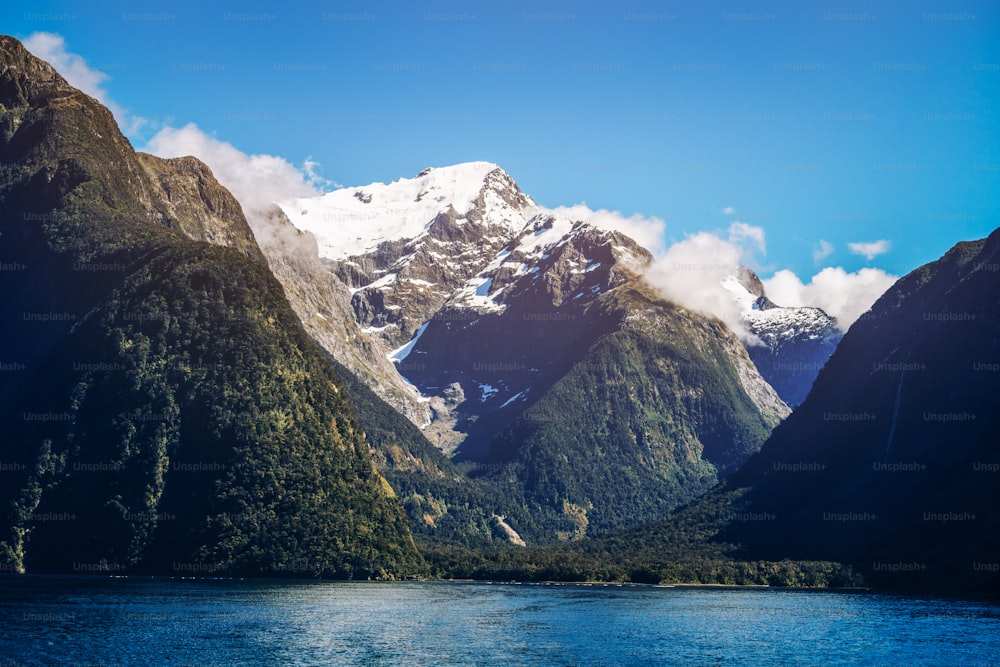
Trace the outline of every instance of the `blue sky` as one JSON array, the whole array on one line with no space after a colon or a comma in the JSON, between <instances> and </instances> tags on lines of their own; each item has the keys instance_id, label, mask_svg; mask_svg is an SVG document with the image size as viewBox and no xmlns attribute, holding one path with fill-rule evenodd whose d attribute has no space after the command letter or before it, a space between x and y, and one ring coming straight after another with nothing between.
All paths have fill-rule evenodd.
<instances>
[{"instance_id":1,"label":"blue sky","mask_svg":"<svg viewBox=\"0 0 1000 667\"><path fill-rule=\"evenodd\" d=\"M661 218L671 243L708 229L723 236L736 220L766 231L766 251L753 260L763 276L788 268L806 282L823 267L877 267L897 276L939 256L957 241L986 236L1000 221L1000 4L967 0L886 2L845 0L778 2L485 2L161 3L102 1L7 3L0 13L1 30L23 39L39 31L58 35L88 70L109 75L97 84L135 125L129 135L139 149L159 131L194 124L203 132L246 153L279 156L298 166L311 158L330 181L350 186L410 176L423 168L473 160L498 162L538 201L547 206L578 204Z\"/></svg>"}]
</instances>

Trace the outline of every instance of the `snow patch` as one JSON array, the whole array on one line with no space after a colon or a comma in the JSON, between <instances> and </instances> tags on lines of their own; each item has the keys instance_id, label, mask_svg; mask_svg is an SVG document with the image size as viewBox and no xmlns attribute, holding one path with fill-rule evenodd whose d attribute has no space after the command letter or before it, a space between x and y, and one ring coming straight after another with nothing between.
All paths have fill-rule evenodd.
<instances>
[{"instance_id":1,"label":"snow patch","mask_svg":"<svg viewBox=\"0 0 1000 667\"><path fill-rule=\"evenodd\" d=\"M543 216L535 216L532 220L534 229L520 240L517 250L527 256L536 255L542 260L549 258L543 251L559 243L571 232L575 223L570 219L560 216L552 216L547 214Z\"/></svg>"},{"instance_id":2,"label":"snow patch","mask_svg":"<svg viewBox=\"0 0 1000 667\"><path fill-rule=\"evenodd\" d=\"M516 400L520 398L523 400L527 400L526 393L526 391L522 391L512 396L505 402L500 406L500 409L505 408Z\"/></svg>"},{"instance_id":3,"label":"snow patch","mask_svg":"<svg viewBox=\"0 0 1000 667\"><path fill-rule=\"evenodd\" d=\"M475 295L478 297L487 297L489 293L493 281L492 277L487 277L475 290Z\"/></svg>"},{"instance_id":4,"label":"snow patch","mask_svg":"<svg viewBox=\"0 0 1000 667\"><path fill-rule=\"evenodd\" d=\"M496 298L504 289L499 290L491 297L489 293L493 282L493 277L486 274L495 268L491 266L477 276L467 281L463 287L455 293L451 301L452 304L485 312L503 312L507 307L497 302Z\"/></svg>"},{"instance_id":5,"label":"snow patch","mask_svg":"<svg viewBox=\"0 0 1000 667\"><path fill-rule=\"evenodd\" d=\"M395 363L405 360L412 351L414 347L429 325L429 322L422 325L415 333L413 337L409 342L393 351L388 356L389 360Z\"/></svg>"},{"instance_id":6,"label":"snow patch","mask_svg":"<svg viewBox=\"0 0 1000 667\"><path fill-rule=\"evenodd\" d=\"M387 273L387 274L367 285L363 289L384 289L392 286L395 282L397 277L397 273Z\"/></svg>"},{"instance_id":7,"label":"snow patch","mask_svg":"<svg viewBox=\"0 0 1000 667\"><path fill-rule=\"evenodd\" d=\"M480 401L484 403L497 393L499 392L499 389L491 385L483 383L479 383L479 388L481 392L481 396Z\"/></svg>"}]
</instances>

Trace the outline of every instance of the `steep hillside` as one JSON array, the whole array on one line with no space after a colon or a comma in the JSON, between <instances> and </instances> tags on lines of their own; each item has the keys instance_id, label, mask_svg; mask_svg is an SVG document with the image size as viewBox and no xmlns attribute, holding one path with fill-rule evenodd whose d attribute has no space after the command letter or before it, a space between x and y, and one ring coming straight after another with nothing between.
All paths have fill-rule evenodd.
<instances>
[{"instance_id":1,"label":"steep hillside","mask_svg":"<svg viewBox=\"0 0 1000 667\"><path fill-rule=\"evenodd\" d=\"M408 377L424 394L449 398L449 404L430 403L455 421L455 429L467 434L455 457L471 466L471 476L495 489L505 503L507 523L528 540L570 539L650 520L703 492L748 459L788 409L760 377L738 339L721 324L665 302L638 277L651 255L625 235L556 216L538 216L477 275L455 293L398 358Z\"/></svg>"},{"instance_id":2,"label":"steep hillside","mask_svg":"<svg viewBox=\"0 0 1000 667\"><path fill-rule=\"evenodd\" d=\"M386 344L365 333L354 317L351 290L322 264L315 237L294 227L279 207L275 206L271 210L251 217L262 250L272 271L283 287L287 297L306 330L335 360L363 381L366 387L416 424L423 425L430 421L429 408L413 387L402 378L389 359Z\"/></svg>"},{"instance_id":3,"label":"steep hillside","mask_svg":"<svg viewBox=\"0 0 1000 667\"><path fill-rule=\"evenodd\" d=\"M16 40L2 36L0 43L0 228L0 262L19 269L0 273L4 356L19 370L2 375L0 418L6 433L0 444L0 565L5 570L40 572L129 572L357 577L398 576L422 567L397 500L376 470L357 421L330 366L301 327L262 258L234 201L199 163L138 157L105 108L71 87L45 63L31 56Z\"/></svg>"},{"instance_id":4,"label":"steep hillside","mask_svg":"<svg viewBox=\"0 0 1000 667\"><path fill-rule=\"evenodd\" d=\"M721 544L737 545L728 556L742 561L791 559L835 561L850 565L871 585L1000 591L1000 569L995 565L1000 546L995 508L1000 504L998 433L1000 425L997 361L1000 349L1000 229L984 240L958 244L939 260L919 268L898 281L849 329L803 405L775 430L760 452L723 486L650 532L650 536L699 527L703 546L693 545L689 554Z\"/></svg>"}]
</instances>

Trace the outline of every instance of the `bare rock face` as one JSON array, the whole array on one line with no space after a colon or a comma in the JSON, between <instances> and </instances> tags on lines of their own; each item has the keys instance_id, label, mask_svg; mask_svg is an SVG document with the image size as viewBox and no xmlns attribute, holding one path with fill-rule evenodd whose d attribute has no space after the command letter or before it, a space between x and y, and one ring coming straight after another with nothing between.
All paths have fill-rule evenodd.
<instances>
[{"instance_id":1,"label":"bare rock face","mask_svg":"<svg viewBox=\"0 0 1000 667\"><path fill-rule=\"evenodd\" d=\"M351 301L355 317L360 325L392 349L405 344L423 323L429 320L464 282L476 274L520 231L533 202L519 190L515 182L498 167L486 173L475 201L463 203L445 200L446 207L435 215L415 237L382 241L372 252L343 259L327 260L326 266L355 292ZM425 170L422 174L425 178L435 170Z\"/></svg>"},{"instance_id":2,"label":"bare rock face","mask_svg":"<svg viewBox=\"0 0 1000 667\"><path fill-rule=\"evenodd\" d=\"M399 374L388 358L386 347L378 340L364 334L354 316L351 291L338 277L325 269L320 262L315 238L311 234L297 230L277 206L266 215L253 218L262 249L272 271L282 285L289 301L308 333L335 359L351 371L380 397L417 425L428 424L431 416L427 405Z\"/></svg>"},{"instance_id":3,"label":"bare rock face","mask_svg":"<svg viewBox=\"0 0 1000 667\"><path fill-rule=\"evenodd\" d=\"M197 158L187 157L164 159L143 153L137 153L140 164L145 168L155 192L163 203L163 209L156 212L160 222L166 226L178 229L190 238L236 249L253 259L264 261L264 257L259 248L239 204L229 191L219 184L207 166Z\"/></svg>"},{"instance_id":4,"label":"bare rock face","mask_svg":"<svg viewBox=\"0 0 1000 667\"><path fill-rule=\"evenodd\" d=\"M526 214L535 204L519 190L515 182L495 165L475 163L441 170L427 169L411 179L387 185L378 184L332 194L334 203L300 201L251 220L264 253L308 331L332 356L363 380L377 394L419 426L444 449L453 449L465 436L454 429L453 396L422 397L403 376L412 369L413 361L389 361L394 349L404 346L464 283L482 269L500 249L523 228ZM400 214L399 209L383 210L385 200L398 197L400 188L412 195L401 206L421 205L430 217L388 238L372 240L365 254L341 256L325 244L324 225L352 224L362 234L364 225ZM455 180L464 185L466 200L441 183L452 184ZM315 229L321 240L291 224L288 214L294 215L302 227ZM310 223L309 212L319 221Z\"/></svg>"}]
</instances>

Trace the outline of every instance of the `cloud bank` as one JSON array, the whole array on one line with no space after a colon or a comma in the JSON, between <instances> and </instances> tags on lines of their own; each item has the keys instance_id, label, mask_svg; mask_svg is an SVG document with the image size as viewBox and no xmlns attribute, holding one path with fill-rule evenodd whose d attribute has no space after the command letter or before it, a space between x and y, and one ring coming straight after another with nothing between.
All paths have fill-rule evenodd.
<instances>
[{"instance_id":1,"label":"cloud bank","mask_svg":"<svg viewBox=\"0 0 1000 667\"><path fill-rule=\"evenodd\" d=\"M319 163L307 158L300 169L282 157L264 154L251 155L241 151L231 144L206 134L192 122L179 129L166 127L153 136L143 150L163 158L194 156L208 165L219 183L228 189L239 202L258 243L269 257L276 253L303 262L311 263L318 260L318 248L312 234L298 230L282 215L275 203L297 197L313 197L321 195L332 183L319 175Z\"/></svg>"},{"instance_id":2,"label":"cloud bank","mask_svg":"<svg viewBox=\"0 0 1000 667\"><path fill-rule=\"evenodd\" d=\"M746 341L754 342L741 320L739 308L723 285L725 278L738 275L740 265L753 267L757 262L756 253L763 254L766 247L764 229L741 222L734 222L729 226L724 239L720 233L700 232L672 245L657 257L645 276L646 280L669 299L685 307L718 317ZM819 307L837 319L839 327L846 331L895 281L897 277L878 269L868 267L852 273L838 267L825 267L805 283L791 270L781 270L762 282L767 296L778 305L790 307L807 306ZM833 244L821 240L813 256L817 262L833 253Z\"/></svg>"},{"instance_id":3,"label":"cloud bank","mask_svg":"<svg viewBox=\"0 0 1000 667\"><path fill-rule=\"evenodd\" d=\"M164 127L153 136L142 150L164 158L193 155L207 164L221 184L228 188L241 204L248 218L270 209L274 202L294 197L317 196L334 184L319 176L319 163L308 158L300 168L280 157L268 155L248 155L230 144L204 133L193 123L180 128ZM147 120L129 113L120 105L111 99L105 85L109 78L107 74L91 67L83 57L67 50L65 39L59 33L37 32L23 40L25 47L34 55L48 62L73 86L94 98L111 111L124 134L131 136L149 124Z\"/></svg>"},{"instance_id":4,"label":"cloud bank","mask_svg":"<svg viewBox=\"0 0 1000 667\"><path fill-rule=\"evenodd\" d=\"M821 308L829 314L836 317L841 328L845 330L855 321L896 281L897 277L875 268L864 268L851 274L839 267L827 267L812 277L809 283L804 283L790 270L777 271L770 279L762 281L769 298L776 303L786 306L813 306Z\"/></svg>"},{"instance_id":5,"label":"cloud bank","mask_svg":"<svg viewBox=\"0 0 1000 667\"><path fill-rule=\"evenodd\" d=\"M727 277L737 275L740 266L750 262L754 252L762 252L765 247L764 230L741 222L735 222L730 225L727 238L708 232L700 232L672 245L657 257L645 275L645 279L668 299L687 308L719 317L744 340L752 341L753 337L742 322L739 307L723 284Z\"/></svg>"}]
</instances>

